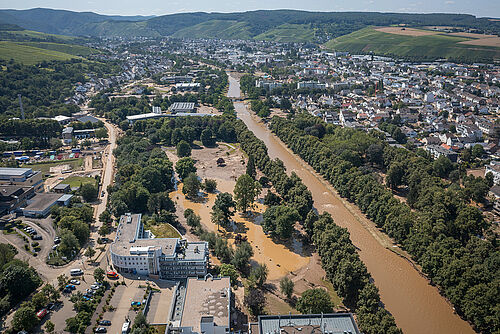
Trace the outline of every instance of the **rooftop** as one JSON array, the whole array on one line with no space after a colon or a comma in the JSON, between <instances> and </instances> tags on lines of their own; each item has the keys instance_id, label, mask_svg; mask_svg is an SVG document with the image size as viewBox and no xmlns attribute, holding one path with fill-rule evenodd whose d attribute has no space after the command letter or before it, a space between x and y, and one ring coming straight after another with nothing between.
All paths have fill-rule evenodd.
<instances>
[{"instance_id":1,"label":"rooftop","mask_svg":"<svg viewBox=\"0 0 500 334\"><path fill-rule=\"evenodd\" d=\"M181 327L192 327L194 332L201 333L200 324L201 318L205 316L213 316L215 325L223 327L224 326L229 327L230 313L229 314L230 300L230 277L213 278L208 275L206 279L188 278L187 283L185 301L181 321Z\"/></svg>"},{"instance_id":2,"label":"rooftop","mask_svg":"<svg viewBox=\"0 0 500 334\"><path fill-rule=\"evenodd\" d=\"M195 105L195 103L191 102L176 102L172 104L171 109L172 110L180 109L185 110L190 110L194 109Z\"/></svg>"},{"instance_id":3,"label":"rooftop","mask_svg":"<svg viewBox=\"0 0 500 334\"><path fill-rule=\"evenodd\" d=\"M61 196L61 194L47 193L37 193L31 200L29 205L25 208L25 210L30 211L42 211L46 210L49 206L53 205Z\"/></svg>"},{"instance_id":4,"label":"rooftop","mask_svg":"<svg viewBox=\"0 0 500 334\"><path fill-rule=\"evenodd\" d=\"M0 167L0 175L5 176L22 176L26 174L28 174L32 172L32 169L30 168L16 168Z\"/></svg>"},{"instance_id":5,"label":"rooftop","mask_svg":"<svg viewBox=\"0 0 500 334\"><path fill-rule=\"evenodd\" d=\"M351 313L334 313L330 314L320 314L298 315L281 315L259 316L258 320L259 334L291 334L299 332L306 334L320 333L329 334L344 334L349 333L356 334L360 334L353 317Z\"/></svg>"}]
</instances>

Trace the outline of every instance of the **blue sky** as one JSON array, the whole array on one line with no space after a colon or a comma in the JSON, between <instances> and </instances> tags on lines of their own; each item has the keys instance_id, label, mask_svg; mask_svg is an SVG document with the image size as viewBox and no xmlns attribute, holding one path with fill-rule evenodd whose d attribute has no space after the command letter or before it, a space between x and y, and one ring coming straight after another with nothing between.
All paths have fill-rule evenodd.
<instances>
[{"instance_id":1,"label":"blue sky","mask_svg":"<svg viewBox=\"0 0 500 334\"><path fill-rule=\"evenodd\" d=\"M316 11L369 11L426 13L436 12L447 13L465 13L483 17L500 17L500 0L314 0L310 1L298 0L235 0L231 1L213 0L147 0L143 1L131 0L39 0L0 0L0 8L24 9L38 7L73 10L78 11L91 11L103 14L134 15L162 15L171 13L201 11L210 12L230 12L263 9L298 9Z\"/></svg>"}]
</instances>

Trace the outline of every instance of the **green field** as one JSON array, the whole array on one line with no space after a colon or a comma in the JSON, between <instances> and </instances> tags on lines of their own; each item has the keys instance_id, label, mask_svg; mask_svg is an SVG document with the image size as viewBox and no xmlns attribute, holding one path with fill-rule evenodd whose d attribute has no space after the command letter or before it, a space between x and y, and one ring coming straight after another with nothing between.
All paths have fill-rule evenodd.
<instances>
[{"instance_id":1,"label":"green field","mask_svg":"<svg viewBox=\"0 0 500 334\"><path fill-rule=\"evenodd\" d=\"M174 33L172 36L178 38L209 38L232 39L247 39L251 38L249 27L246 22L241 22L230 20L210 20L199 24L182 29Z\"/></svg>"},{"instance_id":2,"label":"green field","mask_svg":"<svg viewBox=\"0 0 500 334\"><path fill-rule=\"evenodd\" d=\"M75 39L75 37L61 35L49 34L36 31L26 30L20 30L18 31L13 31L3 32L9 35L10 35L14 38L26 39L30 39L34 38L40 40L42 39L47 41L58 42L69 42Z\"/></svg>"},{"instance_id":3,"label":"green field","mask_svg":"<svg viewBox=\"0 0 500 334\"><path fill-rule=\"evenodd\" d=\"M36 171L38 170L42 172L43 175L50 173L50 167L53 167L66 164L69 164L72 169L72 170L76 170L82 166L83 164L83 158L77 158L75 159L60 160L54 161L29 164L22 165L24 166L21 167L31 168Z\"/></svg>"},{"instance_id":4,"label":"green field","mask_svg":"<svg viewBox=\"0 0 500 334\"><path fill-rule=\"evenodd\" d=\"M167 223L161 223L163 224L147 226L155 236L157 238L180 238L181 236L173 226Z\"/></svg>"},{"instance_id":5,"label":"green field","mask_svg":"<svg viewBox=\"0 0 500 334\"><path fill-rule=\"evenodd\" d=\"M377 55L399 57L411 60L433 60L441 58L445 58L450 60L472 62L490 62L493 60L500 60L500 48L458 44L460 42L470 40L469 38L450 36L441 34L421 36L407 36L388 33L377 31L370 27L359 30L350 34L339 37L330 41L325 44L325 48L340 51L347 51L353 54L367 54L371 52Z\"/></svg>"},{"instance_id":6,"label":"green field","mask_svg":"<svg viewBox=\"0 0 500 334\"><path fill-rule=\"evenodd\" d=\"M0 59L11 60L9 59L14 59L19 62L28 65L32 65L38 63L42 61L61 60L66 60L80 57L73 55L53 50L50 50L37 47L30 46L23 43L19 43L8 41L0 41Z\"/></svg>"},{"instance_id":7,"label":"green field","mask_svg":"<svg viewBox=\"0 0 500 334\"><path fill-rule=\"evenodd\" d=\"M49 50L63 53L75 56L87 56L91 54L94 54L98 52L98 50L94 49L84 46L72 44L66 44L46 42L21 42L17 44Z\"/></svg>"},{"instance_id":8,"label":"green field","mask_svg":"<svg viewBox=\"0 0 500 334\"><path fill-rule=\"evenodd\" d=\"M315 31L307 24L289 24L287 23L274 28L254 37L254 39L287 43L288 42L310 42L314 40L315 35Z\"/></svg>"},{"instance_id":9,"label":"green field","mask_svg":"<svg viewBox=\"0 0 500 334\"><path fill-rule=\"evenodd\" d=\"M61 181L60 183L64 184L68 184L72 187L79 187L82 185L87 183L97 185L96 179L92 177L72 176L69 177Z\"/></svg>"}]
</instances>

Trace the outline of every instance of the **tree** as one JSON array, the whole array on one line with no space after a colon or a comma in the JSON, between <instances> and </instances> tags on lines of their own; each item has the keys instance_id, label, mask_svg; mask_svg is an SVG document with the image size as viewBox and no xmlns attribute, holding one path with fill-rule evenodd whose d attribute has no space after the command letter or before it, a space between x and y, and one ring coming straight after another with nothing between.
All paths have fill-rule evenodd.
<instances>
[{"instance_id":1,"label":"tree","mask_svg":"<svg viewBox=\"0 0 500 334\"><path fill-rule=\"evenodd\" d=\"M251 176L247 174L242 174L238 179L235 186L234 191L237 208L242 211L246 212L248 208L253 206L253 203L258 195L260 194L262 188L259 182L255 181Z\"/></svg>"},{"instance_id":2,"label":"tree","mask_svg":"<svg viewBox=\"0 0 500 334\"><path fill-rule=\"evenodd\" d=\"M176 164L175 169L181 180L188 176L191 173L196 173L196 169L194 160L188 157L184 157L184 158L179 159Z\"/></svg>"},{"instance_id":3,"label":"tree","mask_svg":"<svg viewBox=\"0 0 500 334\"><path fill-rule=\"evenodd\" d=\"M257 316L263 313L266 301L263 293L261 290L254 287L248 287L250 288L246 289L246 293L244 297L244 302L247 307L252 315Z\"/></svg>"},{"instance_id":4,"label":"tree","mask_svg":"<svg viewBox=\"0 0 500 334\"><path fill-rule=\"evenodd\" d=\"M46 306L48 302L48 298L47 297L44 293L40 292L38 292L32 297L31 302L31 303L35 310L38 310Z\"/></svg>"},{"instance_id":5,"label":"tree","mask_svg":"<svg viewBox=\"0 0 500 334\"><path fill-rule=\"evenodd\" d=\"M204 190L208 192L209 193L214 193L217 188L217 183L215 179L205 179L203 185Z\"/></svg>"},{"instance_id":6,"label":"tree","mask_svg":"<svg viewBox=\"0 0 500 334\"><path fill-rule=\"evenodd\" d=\"M187 177L183 179L183 186L182 191L186 196L187 197L193 199L197 197L198 197L198 193L201 187L201 184L198 178L195 173L190 173Z\"/></svg>"},{"instance_id":7,"label":"tree","mask_svg":"<svg viewBox=\"0 0 500 334\"><path fill-rule=\"evenodd\" d=\"M18 261L12 261L3 268L3 271L0 277L0 286L9 293L15 302L27 296L41 284L41 280L35 270L27 265L28 264Z\"/></svg>"},{"instance_id":8,"label":"tree","mask_svg":"<svg viewBox=\"0 0 500 334\"><path fill-rule=\"evenodd\" d=\"M1 268L6 264L10 262L14 257L18 251L12 246L13 245L0 243L0 268Z\"/></svg>"},{"instance_id":9,"label":"tree","mask_svg":"<svg viewBox=\"0 0 500 334\"><path fill-rule=\"evenodd\" d=\"M250 274L250 278L258 287L262 287L267 279L268 271L267 265L265 264L257 264L256 266L252 268Z\"/></svg>"},{"instance_id":10,"label":"tree","mask_svg":"<svg viewBox=\"0 0 500 334\"><path fill-rule=\"evenodd\" d=\"M405 175L405 167L400 163L395 162L391 164L388 171L387 170L386 181L387 185L392 189L396 189L398 186L402 184L404 173Z\"/></svg>"},{"instance_id":11,"label":"tree","mask_svg":"<svg viewBox=\"0 0 500 334\"><path fill-rule=\"evenodd\" d=\"M96 281L101 282L103 282L105 277L105 271L101 268L99 267L95 269L93 275Z\"/></svg>"},{"instance_id":12,"label":"tree","mask_svg":"<svg viewBox=\"0 0 500 334\"><path fill-rule=\"evenodd\" d=\"M212 208L211 216L212 222L226 226L229 224L230 218L234 213L234 209L236 205L230 193L224 192L226 193L219 193L216 198L215 202Z\"/></svg>"},{"instance_id":13,"label":"tree","mask_svg":"<svg viewBox=\"0 0 500 334\"><path fill-rule=\"evenodd\" d=\"M202 132L200 138L202 142L202 144L206 147L213 147L215 144L215 139L214 139L212 130L209 128L205 128Z\"/></svg>"},{"instance_id":14,"label":"tree","mask_svg":"<svg viewBox=\"0 0 500 334\"><path fill-rule=\"evenodd\" d=\"M455 233L458 238L465 243L469 240L471 236L478 235L482 235L483 229L487 228L488 224L485 220L481 212L478 208L468 205L460 210L454 224L457 231Z\"/></svg>"},{"instance_id":15,"label":"tree","mask_svg":"<svg viewBox=\"0 0 500 334\"><path fill-rule=\"evenodd\" d=\"M439 156L433 163L433 168L435 175L444 178L448 177L449 173L453 170L453 165L449 158L445 156Z\"/></svg>"},{"instance_id":16,"label":"tree","mask_svg":"<svg viewBox=\"0 0 500 334\"><path fill-rule=\"evenodd\" d=\"M177 154L180 158L185 157L187 157L191 155L191 146L185 140L181 140L176 146Z\"/></svg>"},{"instance_id":17,"label":"tree","mask_svg":"<svg viewBox=\"0 0 500 334\"><path fill-rule=\"evenodd\" d=\"M109 137L108 136L108 132L106 128L104 127L102 127L95 130L95 136L97 139L101 139Z\"/></svg>"},{"instance_id":18,"label":"tree","mask_svg":"<svg viewBox=\"0 0 500 334\"><path fill-rule=\"evenodd\" d=\"M55 326L53 322L49 320L47 320L45 324L45 331L48 333L53 333L55 329Z\"/></svg>"},{"instance_id":19,"label":"tree","mask_svg":"<svg viewBox=\"0 0 500 334\"><path fill-rule=\"evenodd\" d=\"M110 211L106 209L99 215L99 219L103 224L107 224L112 222L112 217Z\"/></svg>"},{"instance_id":20,"label":"tree","mask_svg":"<svg viewBox=\"0 0 500 334\"><path fill-rule=\"evenodd\" d=\"M237 246L233 256L232 264L241 272L245 271L249 264L249 261L251 257L252 257L254 253L250 243L249 243L245 241L243 242L242 242Z\"/></svg>"},{"instance_id":21,"label":"tree","mask_svg":"<svg viewBox=\"0 0 500 334\"><path fill-rule=\"evenodd\" d=\"M201 220L200 216L196 215L192 209L187 209L184 213L184 218L185 216L187 225L194 229L195 229L201 226Z\"/></svg>"},{"instance_id":22,"label":"tree","mask_svg":"<svg viewBox=\"0 0 500 334\"><path fill-rule=\"evenodd\" d=\"M72 256L72 252L78 250L80 246L79 242L75 235L74 236L73 232L67 229L62 229L60 233L61 242L60 243L58 249L58 251L65 255L66 257Z\"/></svg>"},{"instance_id":23,"label":"tree","mask_svg":"<svg viewBox=\"0 0 500 334\"><path fill-rule=\"evenodd\" d=\"M68 281L68 277L64 274L62 274L57 277L58 282L58 286L59 290L62 290L67 283Z\"/></svg>"},{"instance_id":24,"label":"tree","mask_svg":"<svg viewBox=\"0 0 500 334\"><path fill-rule=\"evenodd\" d=\"M246 174L252 177L252 179L255 179L256 175L256 171L254 157L253 155L250 155L248 161L246 168Z\"/></svg>"},{"instance_id":25,"label":"tree","mask_svg":"<svg viewBox=\"0 0 500 334\"><path fill-rule=\"evenodd\" d=\"M382 165L383 163L383 149L382 145L378 144L371 144L368 148L366 152L366 157L368 161L374 164Z\"/></svg>"},{"instance_id":26,"label":"tree","mask_svg":"<svg viewBox=\"0 0 500 334\"><path fill-rule=\"evenodd\" d=\"M230 277L231 285L236 285L239 276L237 271L235 267L231 264L227 264L223 263L220 267L219 276L222 277Z\"/></svg>"},{"instance_id":27,"label":"tree","mask_svg":"<svg viewBox=\"0 0 500 334\"><path fill-rule=\"evenodd\" d=\"M472 147L471 153L474 158L481 158L485 153L483 146L479 144L477 144Z\"/></svg>"},{"instance_id":28,"label":"tree","mask_svg":"<svg viewBox=\"0 0 500 334\"><path fill-rule=\"evenodd\" d=\"M306 290L299 299L297 303L296 307L298 311L304 314L309 314L332 313L333 305L330 298L329 294L324 289L318 288Z\"/></svg>"},{"instance_id":29,"label":"tree","mask_svg":"<svg viewBox=\"0 0 500 334\"><path fill-rule=\"evenodd\" d=\"M31 305L26 303L20 307L16 312L12 320L12 325L15 329L19 330L23 330L30 331L38 323L38 319L35 312L36 312L35 308Z\"/></svg>"},{"instance_id":30,"label":"tree","mask_svg":"<svg viewBox=\"0 0 500 334\"><path fill-rule=\"evenodd\" d=\"M99 228L98 233L99 235L103 237L110 233L110 229L108 225L106 224L104 224Z\"/></svg>"},{"instance_id":31,"label":"tree","mask_svg":"<svg viewBox=\"0 0 500 334\"><path fill-rule=\"evenodd\" d=\"M96 185L91 183L84 183L80 188L80 193L83 198L86 202L92 202L96 200L98 195L98 189Z\"/></svg>"},{"instance_id":32,"label":"tree","mask_svg":"<svg viewBox=\"0 0 500 334\"><path fill-rule=\"evenodd\" d=\"M294 287L294 283L291 279L287 277L283 277L280 281L280 289L283 294L289 299L290 299L293 293Z\"/></svg>"},{"instance_id":33,"label":"tree","mask_svg":"<svg viewBox=\"0 0 500 334\"><path fill-rule=\"evenodd\" d=\"M96 252L92 247L88 247L85 253L85 257L86 256L91 259L94 256Z\"/></svg>"},{"instance_id":34,"label":"tree","mask_svg":"<svg viewBox=\"0 0 500 334\"><path fill-rule=\"evenodd\" d=\"M282 205L274 206L269 208L264 212L262 225L264 232L269 233L274 237L288 238L292 235L293 229L295 222L299 220L300 216L297 211L298 210Z\"/></svg>"}]
</instances>

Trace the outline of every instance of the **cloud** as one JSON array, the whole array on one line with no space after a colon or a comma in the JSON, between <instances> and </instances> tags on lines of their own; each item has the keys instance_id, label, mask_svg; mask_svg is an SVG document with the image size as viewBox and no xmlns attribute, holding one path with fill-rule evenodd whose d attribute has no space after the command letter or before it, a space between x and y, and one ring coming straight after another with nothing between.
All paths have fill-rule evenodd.
<instances>
[{"instance_id":1,"label":"cloud","mask_svg":"<svg viewBox=\"0 0 500 334\"><path fill-rule=\"evenodd\" d=\"M445 1L446 6L447 5L451 5L455 3L455 1L451 0L447 0L449 1Z\"/></svg>"}]
</instances>

